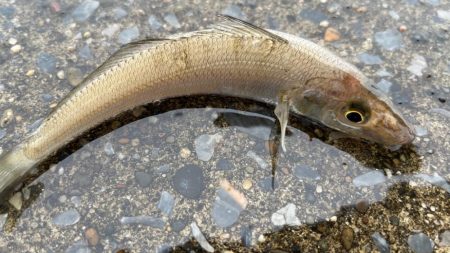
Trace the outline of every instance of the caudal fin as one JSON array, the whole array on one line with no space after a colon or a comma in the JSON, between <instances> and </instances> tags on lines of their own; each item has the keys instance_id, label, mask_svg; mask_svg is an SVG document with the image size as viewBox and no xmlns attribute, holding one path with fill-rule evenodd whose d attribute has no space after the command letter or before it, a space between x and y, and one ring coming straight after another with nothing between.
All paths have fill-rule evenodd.
<instances>
[{"instance_id":1,"label":"caudal fin","mask_svg":"<svg viewBox=\"0 0 450 253\"><path fill-rule=\"evenodd\" d=\"M5 190L9 188L31 170L36 163L35 161L30 159L26 157L20 145L14 149L1 156L0 157L0 195L3 195Z\"/></svg>"}]
</instances>

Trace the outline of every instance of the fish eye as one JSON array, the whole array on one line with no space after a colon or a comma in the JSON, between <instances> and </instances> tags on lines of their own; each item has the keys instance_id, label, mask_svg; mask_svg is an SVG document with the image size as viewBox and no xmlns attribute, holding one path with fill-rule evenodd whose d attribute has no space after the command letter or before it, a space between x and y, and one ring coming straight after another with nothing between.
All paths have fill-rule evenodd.
<instances>
[{"instance_id":1,"label":"fish eye","mask_svg":"<svg viewBox=\"0 0 450 253\"><path fill-rule=\"evenodd\" d=\"M350 110L345 113L345 118L350 121L354 123L360 123L364 121L364 115L360 112L356 110Z\"/></svg>"}]
</instances>

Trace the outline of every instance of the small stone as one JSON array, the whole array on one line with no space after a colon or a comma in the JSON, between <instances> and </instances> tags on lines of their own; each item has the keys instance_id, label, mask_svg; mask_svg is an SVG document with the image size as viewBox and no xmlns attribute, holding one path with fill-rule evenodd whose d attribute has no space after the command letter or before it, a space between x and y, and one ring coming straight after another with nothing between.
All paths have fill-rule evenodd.
<instances>
[{"instance_id":1,"label":"small stone","mask_svg":"<svg viewBox=\"0 0 450 253\"><path fill-rule=\"evenodd\" d=\"M81 58L89 60L94 58L93 57L90 47L88 46L90 45L85 44L79 51L78 53Z\"/></svg>"},{"instance_id":2,"label":"small stone","mask_svg":"<svg viewBox=\"0 0 450 253\"><path fill-rule=\"evenodd\" d=\"M142 225L149 226L155 228L163 229L165 227L165 223L163 219L149 216L135 216L133 217L123 217L120 219L120 223L126 225Z\"/></svg>"},{"instance_id":3,"label":"small stone","mask_svg":"<svg viewBox=\"0 0 450 253\"><path fill-rule=\"evenodd\" d=\"M398 29L400 32L404 32L407 31L407 27L404 25L400 25Z\"/></svg>"},{"instance_id":4,"label":"small stone","mask_svg":"<svg viewBox=\"0 0 450 253\"><path fill-rule=\"evenodd\" d=\"M7 213L3 213L5 214L0 214L0 232L3 231L3 228L6 222L8 215Z\"/></svg>"},{"instance_id":5,"label":"small stone","mask_svg":"<svg viewBox=\"0 0 450 253\"><path fill-rule=\"evenodd\" d=\"M119 8L115 8L113 11L114 18L117 20L121 19L127 16L128 14L123 8L117 7Z\"/></svg>"},{"instance_id":6,"label":"small stone","mask_svg":"<svg viewBox=\"0 0 450 253\"><path fill-rule=\"evenodd\" d=\"M375 245L380 252L381 253L390 253L390 248L388 243L384 237L378 232L376 232L372 234L371 237Z\"/></svg>"},{"instance_id":7,"label":"small stone","mask_svg":"<svg viewBox=\"0 0 450 253\"><path fill-rule=\"evenodd\" d=\"M426 234L422 233L418 233L409 236L407 241L410 248L414 253L432 253L433 251L433 244L431 240Z\"/></svg>"},{"instance_id":8,"label":"small stone","mask_svg":"<svg viewBox=\"0 0 450 253\"><path fill-rule=\"evenodd\" d=\"M368 9L366 6L361 6L362 7L358 7L356 10L356 12L361 13L365 13L369 10Z\"/></svg>"},{"instance_id":9,"label":"small stone","mask_svg":"<svg viewBox=\"0 0 450 253\"><path fill-rule=\"evenodd\" d=\"M22 198L22 193L20 192L16 192L9 200L8 202L17 210L21 210L23 201Z\"/></svg>"},{"instance_id":10,"label":"small stone","mask_svg":"<svg viewBox=\"0 0 450 253\"><path fill-rule=\"evenodd\" d=\"M272 214L271 219L272 223L276 226L284 226L282 225L296 226L300 225L300 221L298 217L296 215L296 205L292 203L288 203L286 206L280 209L274 213Z\"/></svg>"},{"instance_id":11,"label":"small stone","mask_svg":"<svg viewBox=\"0 0 450 253\"><path fill-rule=\"evenodd\" d=\"M205 188L205 182L202 169L196 165L188 164L183 167L176 172L172 179L172 183L175 190L182 195L187 198L192 199L199 199L202 193Z\"/></svg>"},{"instance_id":12,"label":"small stone","mask_svg":"<svg viewBox=\"0 0 450 253\"><path fill-rule=\"evenodd\" d=\"M148 187L152 184L153 180L152 176L149 174L145 172L141 172L137 171L135 173L135 179L137 183L140 187Z\"/></svg>"},{"instance_id":13,"label":"small stone","mask_svg":"<svg viewBox=\"0 0 450 253\"><path fill-rule=\"evenodd\" d=\"M293 173L298 179L303 180L319 180L320 178L320 176L318 172L307 165L298 165L294 167L293 172Z\"/></svg>"},{"instance_id":14,"label":"small stone","mask_svg":"<svg viewBox=\"0 0 450 253\"><path fill-rule=\"evenodd\" d=\"M20 45L15 45L10 48L11 53L15 54L16 53L20 52L22 50L22 46Z\"/></svg>"},{"instance_id":15,"label":"small stone","mask_svg":"<svg viewBox=\"0 0 450 253\"><path fill-rule=\"evenodd\" d=\"M74 11L72 12L72 16L76 22L82 22L88 20L90 16L94 13L99 6L100 5L98 1L88 0L86 0L76 7Z\"/></svg>"},{"instance_id":16,"label":"small stone","mask_svg":"<svg viewBox=\"0 0 450 253\"><path fill-rule=\"evenodd\" d=\"M37 58L37 65L40 70L41 71L45 73L51 73L55 72L57 63L57 59L52 55L48 53L44 52L43 52L39 54Z\"/></svg>"},{"instance_id":17,"label":"small stone","mask_svg":"<svg viewBox=\"0 0 450 253\"><path fill-rule=\"evenodd\" d=\"M323 22L322 20L319 24L319 26L324 27L325 27L325 28L329 26L329 21L325 20Z\"/></svg>"},{"instance_id":18,"label":"small stone","mask_svg":"<svg viewBox=\"0 0 450 253\"><path fill-rule=\"evenodd\" d=\"M384 49L391 51L397 50L403 46L402 36L400 32L394 29L390 29L385 31L375 33L375 42Z\"/></svg>"},{"instance_id":19,"label":"small stone","mask_svg":"<svg viewBox=\"0 0 450 253\"><path fill-rule=\"evenodd\" d=\"M389 81L385 79L381 79L376 85L375 83L375 88L379 89L381 91L386 94L389 94L392 86L393 84Z\"/></svg>"},{"instance_id":20,"label":"small stone","mask_svg":"<svg viewBox=\"0 0 450 253\"><path fill-rule=\"evenodd\" d=\"M217 143L221 141L223 137L219 134L210 135L206 134L204 134L197 137L194 142L195 149L198 159L204 161L209 161L212 157L214 153L214 149Z\"/></svg>"},{"instance_id":21,"label":"small stone","mask_svg":"<svg viewBox=\"0 0 450 253\"><path fill-rule=\"evenodd\" d=\"M418 137L423 137L428 136L429 133L427 129L418 125L414 125L415 136L416 135Z\"/></svg>"},{"instance_id":22,"label":"small stone","mask_svg":"<svg viewBox=\"0 0 450 253\"><path fill-rule=\"evenodd\" d=\"M339 31L333 28L330 27L326 29L324 36L324 40L327 42L332 42L336 41L340 39L340 35Z\"/></svg>"},{"instance_id":23,"label":"small stone","mask_svg":"<svg viewBox=\"0 0 450 253\"><path fill-rule=\"evenodd\" d=\"M175 203L175 199L173 195L166 191L163 191L161 194L160 201L159 199L158 207L161 211L163 213L169 216L171 215Z\"/></svg>"},{"instance_id":24,"label":"small stone","mask_svg":"<svg viewBox=\"0 0 450 253\"><path fill-rule=\"evenodd\" d=\"M100 239L97 230L94 228L89 228L85 230L85 237L90 245L92 246L96 246L99 242Z\"/></svg>"},{"instance_id":25,"label":"small stone","mask_svg":"<svg viewBox=\"0 0 450 253\"><path fill-rule=\"evenodd\" d=\"M423 69L427 68L427 63L426 59L422 56L420 55L414 54L413 59L411 62L410 66L407 67L407 70L413 74L420 77L424 74L422 72L423 70Z\"/></svg>"},{"instance_id":26,"label":"small stone","mask_svg":"<svg viewBox=\"0 0 450 253\"><path fill-rule=\"evenodd\" d=\"M386 181L386 177L385 176L382 172L375 170L366 173L362 175L358 176L353 179L353 183L356 187L373 186L382 183Z\"/></svg>"},{"instance_id":27,"label":"small stone","mask_svg":"<svg viewBox=\"0 0 450 253\"><path fill-rule=\"evenodd\" d=\"M254 152L252 151L248 151L247 153L247 157L249 157L255 161L262 169L266 169L270 166L269 165L264 159L259 156Z\"/></svg>"},{"instance_id":28,"label":"small stone","mask_svg":"<svg viewBox=\"0 0 450 253\"><path fill-rule=\"evenodd\" d=\"M182 148L180 151L180 155L181 157L186 159L187 158L191 155L191 151L187 148Z\"/></svg>"},{"instance_id":29,"label":"small stone","mask_svg":"<svg viewBox=\"0 0 450 253\"><path fill-rule=\"evenodd\" d=\"M58 79L63 80L65 78L65 74L63 70L61 70L57 72L57 75Z\"/></svg>"},{"instance_id":30,"label":"small stone","mask_svg":"<svg viewBox=\"0 0 450 253\"><path fill-rule=\"evenodd\" d=\"M176 15L174 14L176 13L169 13L164 16L164 20L171 26L174 28L178 29L181 28L181 24L180 24Z\"/></svg>"},{"instance_id":31,"label":"small stone","mask_svg":"<svg viewBox=\"0 0 450 253\"><path fill-rule=\"evenodd\" d=\"M439 237L440 241L439 239L439 246L442 247L450 247L450 230L445 230L447 231L442 232ZM1 221L0 223L1 224ZM1 228L1 225L0 226Z\"/></svg>"},{"instance_id":32,"label":"small stone","mask_svg":"<svg viewBox=\"0 0 450 253\"><path fill-rule=\"evenodd\" d=\"M139 37L139 30L137 26L133 26L125 29L121 32L119 33L118 38L118 42L121 44L126 44L131 42Z\"/></svg>"},{"instance_id":33,"label":"small stone","mask_svg":"<svg viewBox=\"0 0 450 253\"><path fill-rule=\"evenodd\" d=\"M390 12L389 10L389 15L395 20L399 20L400 18L400 17L397 12L396 12L392 10Z\"/></svg>"},{"instance_id":34,"label":"small stone","mask_svg":"<svg viewBox=\"0 0 450 253\"><path fill-rule=\"evenodd\" d=\"M16 9L14 7L10 6L0 6L0 14L6 18L8 19L12 19L13 18L16 11Z\"/></svg>"},{"instance_id":35,"label":"small stone","mask_svg":"<svg viewBox=\"0 0 450 253\"><path fill-rule=\"evenodd\" d=\"M14 119L14 113L12 109L6 109L3 113L3 114L0 120L0 127L4 128L6 126Z\"/></svg>"},{"instance_id":36,"label":"small stone","mask_svg":"<svg viewBox=\"0 0 450 253\"><path fill-rule=\"evenodd\" d=\"M355 206L356 210L361 213L363 214L366 213L366 212L369 208L369 202L367 200L363 199L359 200L358 200Z\"/></svg>"},{"instance_id":37,"label":"small stone","mask_svg":"<svg viewBox=\"0 0 450 253\"><path fill-rule=\"evenodd\" d=\"M120 29L120 25L116 24L111 24L106 27L106 28L102 30L101 34L105 36L110 38L117 33Z\"/></svg>"},{"instance_id":38,"label":"small stone","mask_svg":"<svg viewBox=\"0 0 450 253\"><path fill-rule=\"evenodd\" d=\"M323 189L321 185L317 185L316 188L316 192L318 193L322 193L323 191Z\"/></svg>"},{"instance_id":39,"label":"small stone","mask_svg":"<svg viewBox=\"0 0 450 253\"><path fill-rule=\"evenodd\" d=\"M252 185L252 181L249 179L245 179L242 184L242 186L244 190L248 190L251 189Z\"/></svg>"},{"instance_id":40,"label":"small stone","mask_svg":"<svg viewBox=\"0 0 450 253\"><path fill-rule=\"evenodd\" d=\"M67 201L67 196L66 195L62 195L58 198L59 202L64 203Z\"/></svg>"},{"instance_id":41,"label":"small stone","mask_svg":"<svg viewBox=\"0 0 450 253\"><path fill-rule=\"evenodd\" d=\"M152 15L150 15L148 19L148 24L150 25L151 29L155 31L159 30L162 26L161 22L159 20L156 16Z\"/></svg>"},{"instance_id":42,"label":"small stone","mask_svg":"<svg viewBox=\"0 0 450 253\"><path fill-rule=\"evenodd\" d=\"M65 253L90 253L92 252L90 248L89 247L88 243L84 240L79 240L81 241L77 241L66 249L64 252Z\"/></svg>"},{"instance_id":43,"label":"small stone","mask_svg":"<svg viewBox=\"0 0 450 253\"><path fill-rule=\"evenodd\" d=\"M52 219L53 224L57 225L62 227L77 224L80 219L80 215L77 210L73 209L71 209L69 210L59 214Z\"/></svg>"},{"instance_id":44,"label":"small stone","mask_svg":"<svg viewBox=\"0 0 450 253\"><path fill-rule=\"evenodd\" d=\"M242 11L240 7L234 4L231 4L227 6L222 12L223 15L227 15L238 18L244 20L247 18L245 14Z\"/></svg>"},{"instance_id":45,"label":"small stone","mask_svg":"<svg viewBox=\"0 0 450 253\"><path fill-rule=\"evenodd\" d=\"M341 235L341 242L344 247L346 250L350 250L352 247L353 242L354 238L354 232L352 228L347 226L342 230Z\"/></svg>"},{"instance_id":46,"label":"small stone","mask_svg":"<svg viewBox=\"0 0 450 253\"><path fill-rule=\"evenodd\" d=\"M442 108L433 108L428 111L431 113L436 113L443 116L447 118L450 118L450 111L447 110Z\"/></svg>"},{"instance_id":47,"label":"small stone","mask_svg":"<svg viewBox=\"0 0 450 253\"><path fill-rule=\"evenodd\" d=\"M82 82L83 80L83 74L81 70L77 68L69 68L67 71L67 78L69 82L72 86L76 86Z\"/></svg>"},{"instance_id":48,"label":"small stone","mask_svg":"<svg viewBox=\"0 0 450 253\"><path fill-rule=\"evenodd\" d=\"M221 158L218 161L217 159L216 166L217 170L223 170L227 171L228 170L232 170L234 169L233 162L232 164L229 160Z\"/></svg>"},{"instance_id":49,"label":"small stone","mask_svg":"<svg viewBox=\"0 0 450 253\"><path fill-rule=\"evenodd\" d=\"M215 250L208 242L203 234L200 229L195 222L192 222L190 228L191 226L191 231L193 236L203 249L208 252L214 252Z\"/></svg>"},{"instance_id":50,"label":"small stone","mask_svg":"<svg viewBox=\"0 0 450 253\"><path fill-rule=\"evenodd\" d=\"M439 18L445 21L450 22L450 11L441 10L437 10L437 14Z\"/></svg>"},{"instance_id":51,"label":"small stone","mask_svg":"<svg viewBox=\"0 0 450 253\"><path fill-rule=\"evenodd\" d=\"M13 38L9 38L11 39L8 39L8 43L11 45L14 45L18 42L17 39Z\"/></svg>"},{"instance_id":52,"label":"small stone","mask_svg":"<svg viewBox=\"0 0 450 253\"><path fill-rule=\"evenodd\" d=\"M114 148L113 147L111 143L109 142L107 142L104 147L104 152L109 156L111 156L115 154Z\"/></svg>"},{"instance_id":53,"label":"small stone","mask_svg":"<svg viewBox=\"0 0 450 253\"><path fill-rule=\"evenodd\" d=\"M234 224L239 218L240 214L243 209L241 205L225 190L221 188L217 191L217 195L212 210L211 215L215 223L216 224L221 227L224 228L228 227Z\"/></svg>"},{"instance_id":54,"label":"small stone","mask_svg":"<svg viewBox=\"0 0 450 253\"><path fill-rule=\"evenodd\" d=\"M33 76L35 74L35 70L34 69L30 69L32 70L28 70L26 73L26 76Z\"/></svg>"},{"instance_id":55,"label":"small stone","mask_svg":"<svg viewBox=\"0 0 450 253\"><path fill-rule=\"evenodd\" d=\"M188 223L188 219L183 217L183 218L176 219L172 221L171 222L170 224L173 231L175 232L179 232L183 230L187 225Z\"/></svg>"},{"instance_id":56,"label":"small stone","mask_svg":"<svg viewBox=\"0 0 450 253\"><path fill-rule=\"evenodd\" d=\"M380 57L376 55L372 55L367 53L361 53L363 54L359 54L357 57L361 62L367 65L378 65L383 63L383 61Z\"/></svg>"}]
</instances>

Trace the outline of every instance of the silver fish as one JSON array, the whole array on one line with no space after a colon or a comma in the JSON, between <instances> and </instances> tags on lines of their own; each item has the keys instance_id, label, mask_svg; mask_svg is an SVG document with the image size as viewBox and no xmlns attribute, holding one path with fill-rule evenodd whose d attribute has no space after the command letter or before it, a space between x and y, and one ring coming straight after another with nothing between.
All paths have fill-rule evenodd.
<instances>
[{"instance_id":1,"label":"silver fish","mask_svg":"<svg viewBox=\"0 0 450 253\"><path fill-rule=\"evenodd\" d=\"M353 137L361 138L388 146L408 144L415 138L412 129L386 97L376 90L369 79L364 76L359 70L319 45L304 39L278 31L266 30L229 16L223 16L224 21L204 30L170 36L164 39L152 39L135 42L123 47L84 80L80 85L67 95L34 133L21 144L0 158L0 192L14 183L38 163L84 132L122 112L150 102L172 97L199 94L219 94L277 103L275 113L281 125L281 146L285 150L285 131L288 121L288 114L290 109Z\"/></svg>"}]
</instances>

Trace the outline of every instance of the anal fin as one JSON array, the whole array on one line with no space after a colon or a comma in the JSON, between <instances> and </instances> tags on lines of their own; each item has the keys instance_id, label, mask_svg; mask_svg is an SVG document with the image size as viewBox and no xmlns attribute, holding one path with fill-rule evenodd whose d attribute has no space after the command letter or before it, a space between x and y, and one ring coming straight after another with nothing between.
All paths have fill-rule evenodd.
<instances>
[{"instance_id":1,"label":"anal fin","mask_svg":"<svg viewBox=\"0 0 450 253\"><path fill-rule=\"evenodd\" d=\"M280 124L281 137L280 141L283 152L287 151L286 150L285 145L285 139L286 131L289 115L290 104L290 100L288 96L283 94L279 95L279 100L274 111L275 114Z\"/></svg>"}]
</instances>

